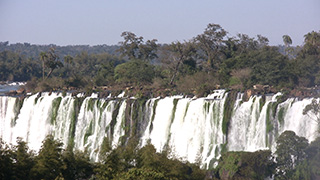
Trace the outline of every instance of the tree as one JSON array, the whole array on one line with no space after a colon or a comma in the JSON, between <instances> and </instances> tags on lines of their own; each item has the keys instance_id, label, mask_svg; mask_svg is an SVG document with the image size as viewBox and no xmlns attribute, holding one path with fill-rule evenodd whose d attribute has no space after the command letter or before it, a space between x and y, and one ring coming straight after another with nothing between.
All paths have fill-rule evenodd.
<instances>
[{"instance_id":1,"label":"tree","mask_svg":"<svg viewBox=\"0 0 320 180\"><path fill-rule=\"evenodd\" d=\"M56 54L54 49L52 48L51 47L50 51L46 52L41 52L40 54L40 58L42 62L43 70L43 80L44 78L45 68L48 68L49 70L49 72L47 74L46 79L49 78L52 73L55 69L63 67L63 65L61 61L59 60L59 56Z\"/></svg>"},{"instance_id":2,"label":"tree","mask_svg":"<svg viewBox=\"0 0 320 180\"><path fill-rule=\"evenodd\" d=\"M166 46L165 50L168 51L168 55L162 61L165 65L171 71L171 75L169 85L173 85L176 78L179 72L183 74L187 73L186 72L182 72L183 70L183 66L184 66L188 69L195 69L196 64L195 60L196 48L194 42L190 41L186 41L182 43L178 41L170 44L171 45Z\"/></svg>"},{"instance_id":3,"label":"tree","mask_svg":"<svg viewBox=\"0 0 320 180\"><path fill-rule=\"evenodd\" d=\"M250 68L244 68L242 69L233 69L231 72L232 79L231 77L231 79L240 81L240 86L239 88L241 89L249 87L247 85L247 81L249 80L250 76L250 75L252 71Z\"/></svg>"},{"instance_id":4,"label":"tree","mask_svg":"<svg viewBox=\"0 0 320 180\"><path fill-rule=\"evenodd\" d=\"M153 78L155 74L153 66L151 65L147 62L140 60L134 60L118 65L115 69L115 78L118 83L133 84L147 84L151 83Z\"/></svg>"},{"instance_id":5,"label":"tree","mask_svg":"<svg viewBox=\"0 0 320 180\"><path fill-rule=\"evenodd\" d=\"M63 161L66 166L67 167L62 170L63 178L67 180L82 179L89 179L93 174L93 168L94 168L92 163L90 163L90 160L88 155L82 152L77 151L75 152L72 151L72 149L67 149L69 150L64 151L63 156Z\"/></svg>"},{"instance_id":6,"label":"tree","mask_svg":"<svg viewBox=\"0 0 320 180\"><path fill-rule=\"evenodd\" d=\"M218 166L217 167L215 176L220 179L264 179L268 177L271 177L274 172L275 164L270 150L251 152L229 152L225 153L220 157Z\"/></svg>"},{"instance_id":7,"label":"tree","mask_svg":"<svg viewBox=\"0 0 320 180\"><path fill-rule=\"evenodd\" d=\"M94 169L94 171L98 180L106 180L113 179L123 170L122 167L123 167L122 164L121 158L119 152L116 150L112 150L106 154L105 154L103 158L101 163Z\"/></svg>"},{"instance_id":8,"label":"tree","mask_svg":"<svg viewBox=\"0 0 320 180\"><path fill-rule=\"evenodd\" d=\"M277 179L290 179L293 175L295 172L297 166L304 161L307 157L306 153L306 149L308 145L308 141L306 138L297 136L294 131L285 131L278 137L277 142L277 146L275 154L276 154L277 170L275 177Z\"/></svg>"},{"instance_id":9,"label":"tree","mask_svg":"<svg viewBox=\"0 0 320 180\"><path fill-rule=\"evenodd\" d=\"M157 40L155 39L151 39L153 40L146 40L148 41L144 44L142 44L139 46L139 50L141 54L141 59L148 61L150 61L158 57L157 55L157 51L158 47Z\"/></svg>"},{"instance_id":10,"label":"tree","mask_svg":"<svg viewBox=\"0 0 320 180\"><path fill-rule=\"evenodd\" d=\"M13 157L12 152L7 144L4 143L0 137L0 140L0 175L0 179L12 179L14 174L15 173L11 170L13 169L12 155Z\"/></svg>"},{"instance_id":11,"label":"tree","mask_svg":"<svg viewBox=\"0 0 320 180\"><path fill-rule=\"evenodd\" d=\"M198 35L195 39L198 44L200 48L203 52L207 61L207 64L212 68L217 69L219 66L221 59L220 55L221 55L220 49L224 46L224 39L227 33L220 25L216 24L208 24L203 34Z\"/></svg>"},{"instance_id":12,"label":"tree","mask_svg":"<svg viewBox=\"0 0 320 180\"><path fill-rule=\"evenodd\" d=\"M314 46L319 46L320 44L319 45L320 41L320 32L317 32L313 31L308 33L305 35L304 34L305 39L306 40L304 40L306 44L310 44Z\"/></svg>"},{"instance_id":13,"label":"tree","mask_svg":"<svg viewBox=\"0 0 320 180\"><path fill-rule=\"evenodd\" d=\"M30 175L31 173L31 179L44 179L53 180L57 178L62 176L62 171L66 168L62 157L63 147L62 149L63 143L57 140L54 140L54 138L52 135L48 135L44 141L42 143L41 150L40 148L39 154L35 159L35 164L31 170Z\"/></svg>"},{"instance_id":14,"label":"tree","mask_svg":"<svg viewBox=\"0 0 320 180\"><path fill-rule=\"evenodd\" d=\"M313 31L308 33L303 37L305 37L304 42L305 43L299 55L303 57L312 55L319 56L320 52L320 32L317 32Z\"/></svg>"},{"instance_id":15,"label":"tree","mask_svg":"<svg viewBox=\"0 0 320 180\"><path fill-rule=\"evenodd\" d=\"M29 150L26 142L23 141L22 138L17 138L17 144L18 145L14 146L13 153L14 165L13 167L14 179L29 179L30 176L29 175L32 168L34 164L33 154Z\"/></svg>"},{"instance_id":16,"label":"tree","mask_svg":"<svg viewBox=\"0 0 320 180\"><path fill-rule=\"evenodd\" d=\"M282 36L283 40L284 43L287 48L292 44L292 40L290 36L288 35L284 35Z\"/></svg>"},{"instance_id":17,"label":"tree","mask_svg":"<svg viewBox=\"0 0 320 180\"><path fill-rule=\"evenodd\" d=\"M73 57L69 55L65 55L67 56L64 56L64 62L68 64L69 65L71 65L73 61Z\"/></svg>"},{"instance_id":18,"label":"tree","mask_svg":"<svg viewBox=\"0 0 320 180\"><path fill-rule=\"evenodd\" d=\"M307 146L306 152L308 156L307 159L308 159L307 163L309 172L310 170L311 179L319 179L320 177L320 137L318 137L313 141L312 141L308 147Z\"/></svg>"},{"instance_id":19,"label":"tree","mask_svg":"<svg viewBox=\"0 0 320 180\"><path fill-rule=\"evenodd\" d=\"M42 63L42 78L44 81L45 73L45 62L47 58L47 53L43 52L41 52L40 55L40 59Z\"/></svg>"},{"instance_id":20,"label":"tree","mask_svg":"<svg viewBox=\"0 0 320 180\"><path fill-rule=\"evenodd\" d=\"M269 40L268 38L261 35L257 35L258 47L258 48L262 48L266 46L268 46Z\"/></svg>"},{"instance_id":21,"label":"tree","mask_svg":"<svg viewBox=\"0 0 320 180\"><path fill-rule=\"evenodd\" d=\"M303 110L303 115L307 115L314 120L315 120L318 126L317 130L319 134L320 132L320 102L319 102L315 99L313 99L311 103L306 106ZM313 114L314 116L311 115Z\"/></svg>"},{"instance_id":22,"label":"tree","mask_svg":"<svg viewBox=\"0 0 320 180\"><path fill-rule=\"evenodd\" d=\"M100 67L94 79L96 85L101 86L105 85L109 85L113 83L114 83L114 72L116 64L116 61L112 61L112 60L108 62L100 65Z\"/></svg>"},{"instance_id":23,"label":"tree","mask_svg":"<svg viewBox=\"0 0 320 180\"><path fill-rule=\"evenodd\" d=\"M119 50L122 55L128 57L130 61L131 60L139 59L143 60L148 61L152 60L157 57L157 54L156 54L158 46L156 43L157 41L156 39L150 40L149 40L145 43L144 44L143 37L137 37L134 33L130 32L123 32L120 36L124 38L124 41L120 42L120 46L121 46Z\"/></svg>"},{"instance_id":24,"label":"tree","mask_svg":"<svg viewBox=\"0 0 320 180\"><path fill-rule=\"evenodd\" d=\"M284 35L282 36L283 40L283 41L286 47L285 51L288 56L289 52L292 52L293 50L294 49L290 48L291 43L292 45L292 40L290 36L288 35Z\"/></svg>"}]
</instances>

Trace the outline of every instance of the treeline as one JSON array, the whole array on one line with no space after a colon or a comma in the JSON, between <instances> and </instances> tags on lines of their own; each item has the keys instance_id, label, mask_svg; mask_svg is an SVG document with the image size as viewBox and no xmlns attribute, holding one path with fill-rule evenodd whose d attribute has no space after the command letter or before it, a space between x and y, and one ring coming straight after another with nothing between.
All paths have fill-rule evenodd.
<instances>
[{"instance_id":1,"label":"treeline","mask_svg":"<svg viewBox=\"0 0 320 180\"><path fill-rule=\"evenodd\" d=\"M199 164L192 164L172 158L168 160L169 150L164 151L161 153L157 153L153 145L148 144L140 149L137 148L138 142L131 139L126 145L111 149L111 145L106 137L100 148L100 162L94 162L90 161L88 155L84 152L74 151L69 147L63 150L63 144L58 140L54 140L53 136L49 135L43 142L40 151L36 153L28 148L27 143L20 138L17 139L17 145L10 146L1 141L0 146L0 179L6 180L17 179L44 179L48 180L61 179L68 179L72 180L79 179L112 179L127 180L131 179L154 180L167 180L171 179L182 180L225 179L223 180L236 179L263 179L272 177L276 180L289 179L295 180L304 179L316 180L320 178L320 137L309 144L307 139L297 136L293 131L286 131L278 137L276 151L274 155L268 150L262 150L254 152L224 152L220 158L219 163L216 168L208 170L199 169Z\"/></svg>"},{"instance_id":2,"label":"treeline","mask_svg":"<svg viewBox=\"0 0 320 180\"><path fill-rule=\"evenodd\" d=\"M111 150L111 146L106 138L101 146L100 157L100 162L91 162L87 154L79 151L73 152L71 148L63 149L63 143L55 139L49 134L43 142L38 154L28 149L27 143L18 138L16 146L9 146L1 141L0 146L0 179L5 180L32 180L36 179L55 180L83 180L88 179L107 180L111 179L128 180L136 179L147 180L151 179L158 180L180 179L187 180L200 180L205 178L205 170L201 170L197 165L179 161L179 160L167 158L167 152L157 153L153 146L149 144L138 150L136 142L131 140L126 146L121 146Z\"/></svg>"},{"instance_id":3,"label":"treeline","mask_svg":"<svg viewBox=\"0 0 320 180\"><path fill-rule=\"evenodd\" d=\"M1 61L0 68L3 69L0 80L23 81L29 81L29 88L39 91L45 91L67 87L84 88L91 89L98 86L144 87L154 89L173 89L177 92L190 93L201 95L209 93L212 89L221 88L229 88L239 90L248 89L257 84L270 86L276 89L306 87L312 87L320 83L320 32L313 31L305 35L305 40L303 46L296 48L291 47L292 41L288 35L283 36L285 47L285 54L279 52L279 47L268 46L268 39L260 35L253 38L243 34L231 37L219 24L209 24L203 32L190 40L181 42L177 41L170 44L158 44L156 39L147 40L130 32L122 33L123 40L112 55L108 53L90 53L83 51L75 55L69 54L65 55L61 50L52 48L39 52L34 58L10 51L2 51L0 55Z\"/></svg>"},{"instance_id":4,"label":"treeline","mask_svg":"<svg viewBox=\"0 0 320 180\"><path fill-rule=\"evenodd\" d=\"M38 45L27 43L19 43L11 44L7 41L4 42L0 42L0 50L3 51L9 51L31 58L35 59L39 58L39 54L42 52L48 51L50 48L54 48L59 54L62 58L63 57L67 55L75 56L81 53L82 52L86 52L89 54L100 54L104 53L113 54L111 55L119 54L115 51L120 47L116 45L97 45L93 46L85 45L75 45L61 46L53 44L45 45Z\"/></svg>"}]
</instances>

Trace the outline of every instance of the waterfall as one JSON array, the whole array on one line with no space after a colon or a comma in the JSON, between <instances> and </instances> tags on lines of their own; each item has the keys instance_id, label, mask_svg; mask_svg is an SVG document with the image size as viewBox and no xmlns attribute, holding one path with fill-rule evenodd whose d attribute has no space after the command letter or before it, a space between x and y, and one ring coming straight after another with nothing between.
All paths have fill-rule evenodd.
<instances>
[{"instance_id":1,"label":"waterfall","mask_svg":"<svg viewBox=\"0 0 320 180\"><path fill-rule=\"evenodd\" d=\"M243 101L243 94L238 93L232 104L228 104L229 93L224 90L216 90L207 97L197 98L189 98L181 96L160 97L143 100L128 98L123 95L113 98L99 98L95 93L91 97L65 95L54 93L47 93L35 94L21 99L17 97L0 96L0 137L7 143L16 144L16 137L22 137L26 141L31 149L38 151L46 135L50 134L64 143L64 148L71 147L75 150L87 151L94 162L99 160L100 147L105 138L109 139L110 146L114 148L127 142L128 138L135 135L139 140L139 148L149 143L153 144L158 152L167 151L170 157L200 163L205 168L212 167L214 162L218 159L222 151L254 151L262 149L275 149L276 140L279 135L286 130L295 131L297 135L305 137L310 141L314 140L318 135L317 130L317 123L312 116L303 115L303 109L312 102L312 97L300 100L296 98L281 99L282 94L260 96L256 95L249 97L247 101ZM231 108L228 124L226 121L226 107ZM227 131L223 130L226 123Z\"/></svg>"}]
</instances>

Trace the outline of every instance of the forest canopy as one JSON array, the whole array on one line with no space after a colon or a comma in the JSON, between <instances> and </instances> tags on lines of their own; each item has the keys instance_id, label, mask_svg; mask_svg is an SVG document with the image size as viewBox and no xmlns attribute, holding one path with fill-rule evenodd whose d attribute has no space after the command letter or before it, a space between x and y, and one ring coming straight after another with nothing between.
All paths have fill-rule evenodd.
<instances>
[{"instance_id":1,"label":"forest canopy","mask_svg":"<svg viewBox=\"0 0 320 180\"><path fill-rule=\"evenodd\" d=\"M293 40L287 35L283 36L284 46L270 46L268 38L261 35L250 37L245 34L239 34L232 36L218 24L208 24L203 33L184 41L176 41L169 44L158 44L156 39L148 40L131 32L123 32L120 36L124 39L118 45L112 46L103 45L95 46L66 46L62 47L54 45L33 45L26 43L11 44L4 42L0 42L0 81L29 81L27 87L32 91L46 91L73 88L88 89L104 86L122 87L137 86L155 89L165 89L170 88L181 93L203 95L216 88L228 88L242 91L251 88L255 85L266 85L278 90L283 88L290 89L317 86L320 82L320 32L312 31L305 35L304 45L295 47L291 46ZM54 58L51 62L49 56Z\"/></svg>"}]
</instances>

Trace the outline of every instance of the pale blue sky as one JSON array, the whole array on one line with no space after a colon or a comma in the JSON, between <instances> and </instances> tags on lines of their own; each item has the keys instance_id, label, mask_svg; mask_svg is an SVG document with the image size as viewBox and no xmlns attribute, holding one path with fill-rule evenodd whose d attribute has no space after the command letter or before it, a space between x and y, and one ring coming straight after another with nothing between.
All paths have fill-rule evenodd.
<instances>
[{"instance_id":1,"label":"pale blue sky","mask_svg":"<svg viewBox=\"0 0 320 180\"><path fill-rule=\"evenodd\" d=\"M208 23L220 24L224 29L228 31L230 36L234 36L238 33L244 33L252 37L260 34L268 37L272 45L282 44L282 35L287 34L292 37L294 45L301 45L303 41L303 35L313 30L320 31L320 0L0 0L0 41L9 41L10 43L27 42L34 44L80 45L93 45L104 44L113 45L122 40L120 36L123 31L130 31L147 39L157 39L161 43L170 43L177 40L181 41L190 39L203 32Z\"/></svg>"}]
</instances>

